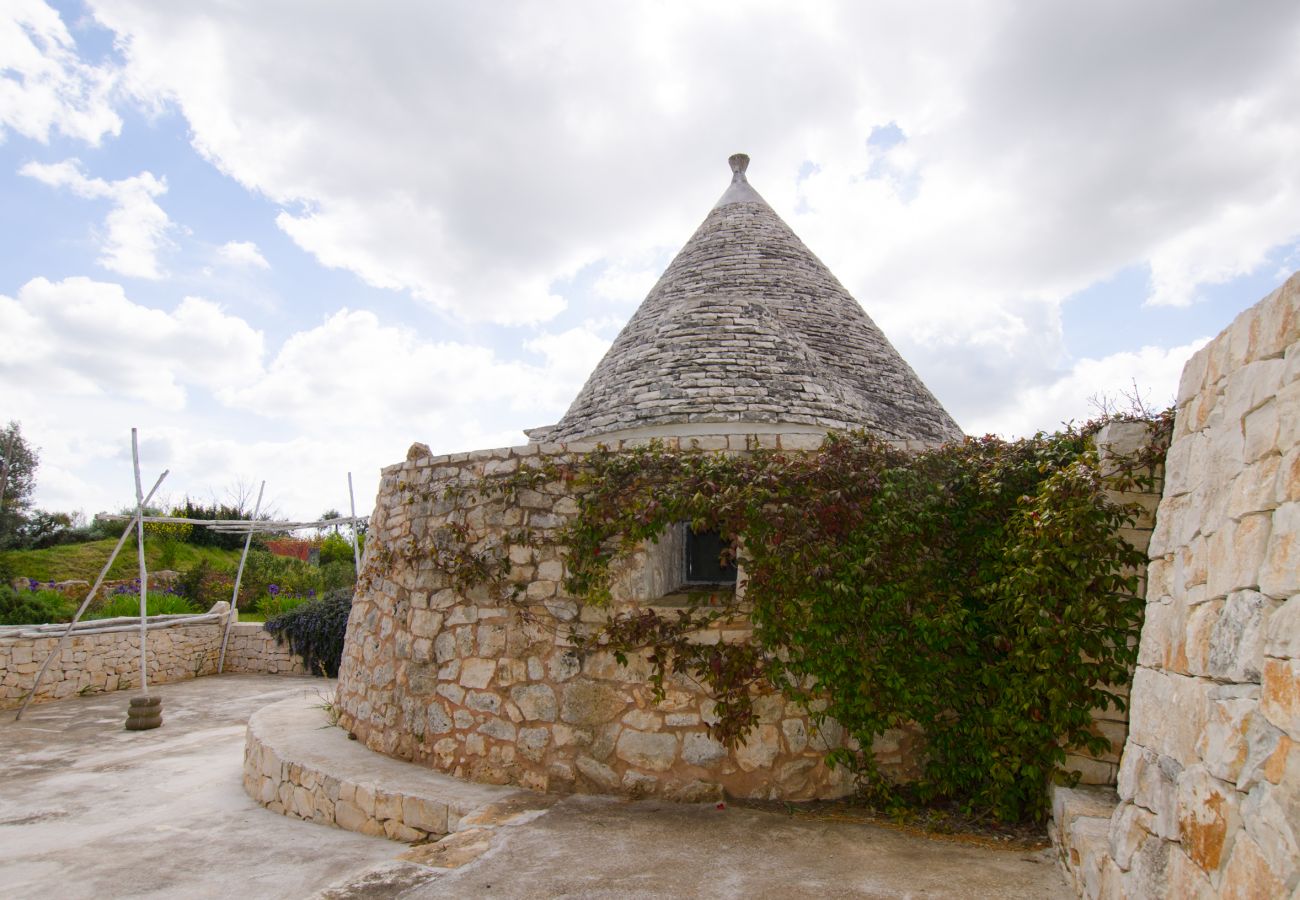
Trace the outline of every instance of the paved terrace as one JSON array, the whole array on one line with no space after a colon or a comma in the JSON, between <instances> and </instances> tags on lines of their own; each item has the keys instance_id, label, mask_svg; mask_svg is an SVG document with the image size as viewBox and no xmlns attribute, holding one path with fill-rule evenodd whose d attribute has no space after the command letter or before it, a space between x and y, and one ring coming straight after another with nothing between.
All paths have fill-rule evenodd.
<instances>
[{"instance_id":1,"label":"paved terrace","mask_svg":"<svg viewBox=\"0 0 1300 900\"><path fill-rule=\"evenodd\" d=\"M7 712L0 717L0 890L5 898L231 897L254 898L423 898L481 896L518 897L681 897L1062 898L1068 896L1050 852L1006 851L935 841L860 823L787 816L747 809L646 803L590 797L515 799L468 819L440 843L411 846L280 816L257 805L240 787L245 725L251 713L275 701L328 696L334 684L320 679L232 675L161 686L155 692L164 698L164 726L156 731L132 733L122 730L129 693L92 696L33 706L19 724Z\"/></svg>"}]
</instances>

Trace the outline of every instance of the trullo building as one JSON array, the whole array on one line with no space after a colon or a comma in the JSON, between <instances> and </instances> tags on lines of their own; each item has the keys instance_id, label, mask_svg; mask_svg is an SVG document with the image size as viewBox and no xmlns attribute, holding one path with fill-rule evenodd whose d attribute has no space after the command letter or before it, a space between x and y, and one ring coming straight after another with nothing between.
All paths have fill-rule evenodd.
<instances>
[{"instance_id":1,"label":"trullo building","mask_svg":"<svg viewBox=\"0 0 1300 900\"><path fill-rule=\"evenodd\" d=\"M610 792L701 800L724 791L743 797L802 799L837 796L849 790L846 772L827 767L824 752L842 739L833 721L816 728L803 711L776 694L759 699L759 724L742 747L729 751L708 734L713 702L689 679L673 680L662 703L654 700L642 660L621 666L606 652L574 656L567 639L572 629L595 626L613 612L672 604L684 583L727 580L725 572L697 573L692 563L708 556L684 528L640 549L616 575L612 609L587 607L564 594L565 556L555 537L578 506L563 480L493 499L447 489L552 460L564 461L603 444L616 451L654 436L676 450L814 449L828 430L862 428L911 448L961 438L956 424L854 299L746 181L747 156L731 156L732 183L626 325L558 424L529 431L529 445L433 457L422 443L413 446L407 460L384 470L347 636L337 703L341 724L371 749L474 780L546 790ZM440 560L439 541L453 531L474 553L499 554L522 599L509 599L482 585L462 588ZM885 769L910 765L905 736L887 736L873 748ZM745 639L746 622L730 622L697 636L702 641Z\"/></svg>"}]
</instances>

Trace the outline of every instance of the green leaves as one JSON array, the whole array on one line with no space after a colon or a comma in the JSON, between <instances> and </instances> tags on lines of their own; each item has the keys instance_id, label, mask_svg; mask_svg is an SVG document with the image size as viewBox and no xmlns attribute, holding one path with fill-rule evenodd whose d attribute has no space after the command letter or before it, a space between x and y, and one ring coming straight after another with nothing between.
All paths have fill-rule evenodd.
<instances>
[{"instance_id":1,"label":"green leaves","mask_svg":"<svg viewBox=\"0 0 1300 900\"><path fill-rule=\"evenodd\" d=\"M1091 709L1124 703L1110 686L1128 681L1143 609L1134 572L1145 559L1118 536L1136 509L1111 502L1106 490L1136 490L1154 483L1173 418L1164 413L1150 421L1151 444L1134 460L1102 475L1092 441L1093 426L1010 442L988 436L910 456L865 433L830 435L816 453L789 455L756 449L743 455L668 450L659 443L618 454L601 449L565 467L546 465L471 488L474 496L509 498L520 488L561 490L576 499L578 512L550 538L565 549L568 594L602 606L610 600L610 565L678 521L731 538L745 575L743 598L662 617L651 610L617 615L602 631L575 639L581 650L610 649L620 662L643 653L658 693L669 675L690 675L716 702L713 736L734 747L754 725L753 697L774 689L841 723L861 748L897 727L919 732L919 779L904 787L867 752L834 751L836 762L853 765L866 792L887 805L907 797L951 802L1005 820L1041 819L1046 814L1046 786L1070 746L1103 749L1106 740L1092 731ZM471 551L470 535L448 530L425 551L461 587L504 577L499 555ZM754 626L754 641L701 643L692 634L743 614Z\"/></svg>"}]
</instances>

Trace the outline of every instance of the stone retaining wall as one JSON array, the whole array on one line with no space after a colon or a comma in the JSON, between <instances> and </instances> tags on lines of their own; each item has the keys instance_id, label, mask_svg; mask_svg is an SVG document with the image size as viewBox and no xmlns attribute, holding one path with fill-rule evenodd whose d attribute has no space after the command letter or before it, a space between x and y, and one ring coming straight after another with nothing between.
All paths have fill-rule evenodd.
<instances>
[{"instance_id":1,"label":"stone retaining wall","mask_svg":"<svg viewBox=\"0 0 1300 900\"><path fill-rule=\"evenodd\" d=\"M245 743L243 785L250 797L273 812L369 835L410 842L446 834L457 829L463 819L487 805L516 795L509 789L467 783L428 773L402 771L400 763L379 759L348 740L343 731L333 726L326 694L318 702L291 699L267 706L250 717Z\"/></svg>"},{"instance_id":2,"label":"stone retaining wall","mask_svg":"<svg viewBox=\"0 0 1300 900\"><path fill-rule=\"evenodd\" d=\"M1119 773L1117 806L1058 818L1053 831L1079 892L1090 897L1288 897L1300 883L1300 274L1246 312L1186 364L1180 385L1174 439L1167 458L1165 489L1150 550L1148 605L1132 692L1131 726Z\"/></svg>"},{"instance_id":3,"label":"stone retaining wall","mask_svg":"<svg viewBox=\"0 0 1300 900\"><path fill-rule=\"evenodd\" d=\"M45 674L33 702L45 702L82 694L123 690L139 686L139 631L135 630L69 637ZM149 630L147 644L149 683L167 683L216 673L224 622ZM237 623L232 627L224 670L228 672L263 674L307 674L301 659L264 630L260 623ZM58 642L58 637L23 638L7 637L0 633L0 709L19 707L31 689L37 671Z\"/></svg>"},{"instance_id":4,"label":"stone retaining wall","mask_svg":"<svg viewBox=\"0 0 1300 900\"><path fill-rule=\"evenodd\" d=\"M579 507L563 479L503 498L448 497L447 489L549 462L561 463L596 448L594 444L544 444L435 457L417 443L404 463L384 470L345 647L338 698L340 723L372 750L472 780L542 790L658 795L691 801L726 794L748 798L804 800L842 796L852 789L847 770L828 767L824 755L846 739L833 719L816 725L799 706L774 693L757 699L758 725L743 745L731 752L708 734L714 703L689 676L671 676L662 701L656 701L646 660L632 654L622 666L607 652L578 658L570 652L570 629L591 633L613 613L664 608L671 581L670 539L641 547L613 575L611 609L586 606L563 594L564 550L553 537ZM460 592L429 557L441 531L462 528L475 553L490 550L509 556L509 581L527 585L524 599L516 604L493 598L486 586ZM745 452L758 445L802 453L820 446L823 436L804 434L665 437L668 449ZM1089 781L1113 782L1124 733L1124 714L1111 710L1098 712L1098 730L1115 740L1114 751L1098 759L1072 755L1068 763ZM913 733L891 730L872 749L884 772L903 780L916 773ZM749 640L749 622L721 622L694 637L703 643ZM1139 528L1129 537L1145 546L1146 532ZM1115 434L1116 452L1132 435ZM625 440L616 450L645 443Z\"/></svg>"}]
</instances>

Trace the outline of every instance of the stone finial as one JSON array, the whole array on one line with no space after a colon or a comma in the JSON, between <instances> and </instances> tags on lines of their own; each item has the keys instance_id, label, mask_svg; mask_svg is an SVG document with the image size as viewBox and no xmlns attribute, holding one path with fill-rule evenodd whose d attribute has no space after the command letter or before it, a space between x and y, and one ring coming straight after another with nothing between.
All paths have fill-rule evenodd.
<instances>
[{"instance_id":1,"label":"stone finial","mask_svg":"<svg viewBox=\"0 0 1300 900\"><path fill-rule=\"evenodd\" d=\"M730 167L733 172L733 182L738 181L743 182L747 181L746 174L747 169L750 159L748 155L743 153L737 153L730 156L728 160Z\"/></svg>"}]
</instances>

